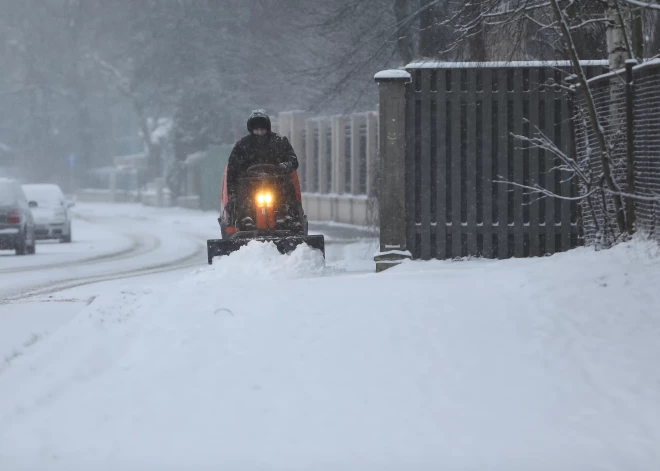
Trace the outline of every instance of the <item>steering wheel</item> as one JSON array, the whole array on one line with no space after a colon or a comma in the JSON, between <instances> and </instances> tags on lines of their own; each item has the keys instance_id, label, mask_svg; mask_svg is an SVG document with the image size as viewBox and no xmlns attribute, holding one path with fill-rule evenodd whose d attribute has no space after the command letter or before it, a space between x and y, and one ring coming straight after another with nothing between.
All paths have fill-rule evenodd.
<instances>
[{"instance_id":1,"label":"steering wheel","mask_svg":"<svg viewBox=\"0 0 660 471\"><path fill-rule=\"evenodd\" d=\"M261 177L266 176L281 175L287 173L286 171L281 168L277 165L271 164L254 164L249 167L246 172L248 176L253 177Z\"/></svg>"}]
</instances>

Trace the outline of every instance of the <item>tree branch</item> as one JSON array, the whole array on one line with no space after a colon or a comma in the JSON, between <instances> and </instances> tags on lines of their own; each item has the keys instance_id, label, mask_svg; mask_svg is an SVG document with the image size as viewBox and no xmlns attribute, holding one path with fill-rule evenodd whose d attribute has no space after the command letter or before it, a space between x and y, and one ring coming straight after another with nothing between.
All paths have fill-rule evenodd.
<instances>
[{"instance_id":1,"label":"tree branch","mask_svg":"<svg viewBox=\"0 0 660 471\"><path fill-rule=\"evenodd\" d=\"M609 188L612 192L620 192L620 189L614 180L612 176L610 164L612 160L611 156L603 128L599 121L593 96L585 75L580 63L564 12L560 8L557 0L551 0L551 4L555 14L556 19L559 23L562 36L566 44L566 48L582 89L587 105L592 130L597 138L601 155L601 162L604 180ZM613 194L618 229L621 233L626 231L626 227L621 196Z\"/></svg>"},{"instance_id":2,"label":"tree branch","mask_svg":"<svg viewBox=\"0 0 660 471\"><path fill-rule=\"evenodd\" d=\"M497 183L506 184L515 187L521 188L530 191L529 195L530 194L541 194L548 197L556 198L561 200L574 201L580 201L586 198L588 198L595 193L596 193L597 189L593 189L586 193L586 194L574 197L562 196L543 188L537 184L533 185L533 186L521 184L509 181L498 175L498 178L502 178L502 180L492 180L493 183Z\"/></svg>"},{"instance_id":3,"label":"tree branch","mask_svg":"<svg viewBox=\"0 0 660 471\"><path fill-rule=\"evenodd\" d=\"M629 4L641 7L660 11L660 4L654 3L645 2L638 0L621 0Z\"/></svg>"}]
</instances>

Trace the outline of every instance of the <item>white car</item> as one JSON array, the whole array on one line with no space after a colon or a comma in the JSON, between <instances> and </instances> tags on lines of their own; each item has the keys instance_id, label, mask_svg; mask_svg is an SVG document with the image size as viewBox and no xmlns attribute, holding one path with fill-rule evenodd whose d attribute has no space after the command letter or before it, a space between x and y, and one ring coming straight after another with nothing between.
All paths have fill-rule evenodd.
<instances>
[{"instance_id":1,"label":"white car","mask_svg":"<svg viewBox=\"0 0 660 471\"><path fill-rule=\"evenodd\" d=\"M60 187L55 184L22 184L23 190L28 200L35 222L35 235L37 240L52 239L58 239L62 242L66 243L70 243L72 239L71 218L69 208L73 206L73 203L67 201Z\"/></svg>"}]
</instances>

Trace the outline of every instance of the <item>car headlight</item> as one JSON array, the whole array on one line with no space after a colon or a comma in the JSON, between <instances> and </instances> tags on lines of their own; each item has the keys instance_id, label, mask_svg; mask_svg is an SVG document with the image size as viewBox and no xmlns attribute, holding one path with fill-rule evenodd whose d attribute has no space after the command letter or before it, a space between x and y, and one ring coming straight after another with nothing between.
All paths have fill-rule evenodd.
<instances>
[{"instance_id":1,"label":"car headlight","mask_svg":"<svg viewBox=\"0 0 660 471\"><path fill-rule=\"evenodd\" d=\"M273 201L273 195L269 192L260 192L259 194L258 192L256 197L258 205L262 206L267 205L271 205Z\"/></svg>"}]
</instances>

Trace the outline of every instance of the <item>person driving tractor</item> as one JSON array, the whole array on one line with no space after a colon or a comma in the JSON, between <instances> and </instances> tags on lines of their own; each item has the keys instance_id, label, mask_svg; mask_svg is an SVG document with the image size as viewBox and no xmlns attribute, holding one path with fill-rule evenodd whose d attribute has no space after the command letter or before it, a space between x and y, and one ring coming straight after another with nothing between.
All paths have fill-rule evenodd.
<instances>
[{"instance_id":1,"label":"person driving tractor","mask_svg":"<svg viewBox=\"0 0 660 471\"><path fill-rule=\"evenodd\" d=\"M223 173L218 222L222 239L207 239L207 257L209 265L213 263L214 258L227 256L250 244L264 242L275 246L281 254L290 254L302 245L318 251L325 257L325 240L322 234L309 234L309 223L303 204L300 182L297 175L298 159L287 138L272 132L270 119L263 109L252 111L247 122L249 134L235 144Z\"/></svg>"},{"instance_id":2,"label":"person driving tractor","mask_svg":"<svg viewBox=\"0 0 660 471\"><path fill-rule=\"evenodd\" d=\"M249 203L245 199L239 197L241 191L240 184L241 178L246 176L248 170L252 165L265 164L277 165L281 170L289 173L298 170L298 161L294 150L286 137L272 132L270 118L264 109L253 110L247 121L248 135L240 139L235 145L229 157L227 168L227 188L231 213L237 210L237 205Z\"/></svg>"},{"instance_id":3,"label":"person driving tractor","mask_svg":"<svg viewBox=\"0 0 660 471\"><path fill-rule=\"evenodd\" d=\"M274 164L287 171L292 172L298 168L298 161L294 150L287 138L271 131L271 120L264 109L252 111L247 121L248 135L240 139L235 145L229 157L227 172L227 183L230 200L235 200L237 194L238 179L243 176L249 167L256 164Z\"/></svg>"}]
</instances>

